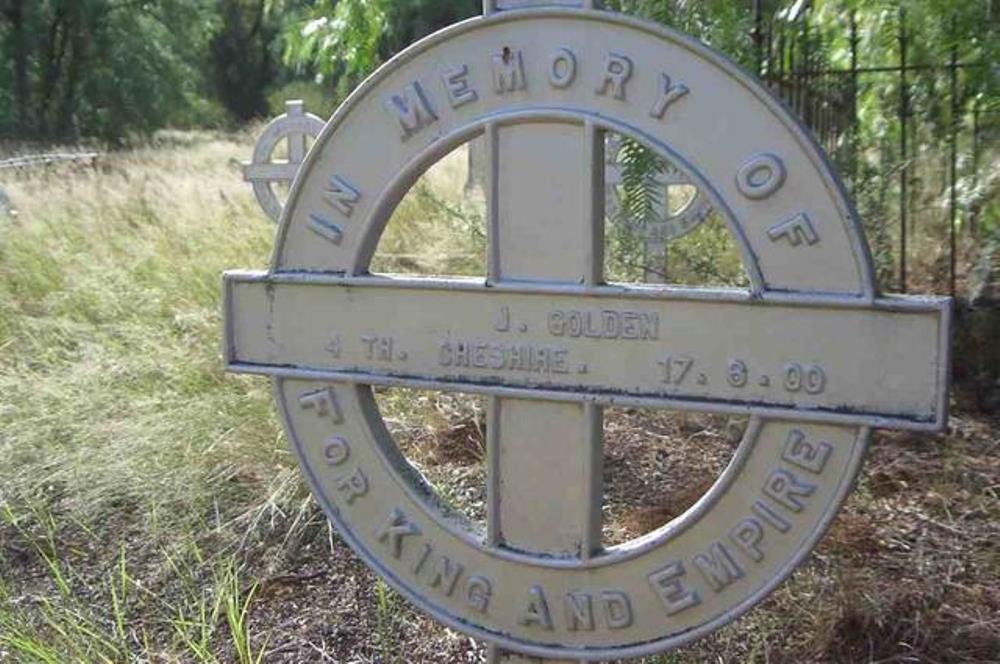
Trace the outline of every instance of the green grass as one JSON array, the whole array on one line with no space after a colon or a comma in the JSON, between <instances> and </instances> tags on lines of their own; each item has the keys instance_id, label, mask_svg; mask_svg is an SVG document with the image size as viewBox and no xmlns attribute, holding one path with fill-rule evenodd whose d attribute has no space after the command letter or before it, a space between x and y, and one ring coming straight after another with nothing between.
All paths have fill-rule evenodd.
<instances>
[{"instance_id":1,"label":"green grass","mask_svg":"<svg viewBox=\"0 0 1000 664\"><path fill-rule=\"evenodd\" d=\"M275 518L291 515L291 526L279 534L286 545L312 508L276 418L267 381L226 375L221 360L221 273L232 268L265 268L271 255L275 227L263 216L233 162L250 154L249 135L176 134L163 136L158 145L108 157L97 170L37 171L1 182L19 212L0 218L0 548L0 660L51 662L121 662L142 659L257 662L263 659L268 635L255 633L251 619L256 590L242 576L256 545L272 536ZM401 205L379 257L382 269L475 273L482 263L481 202L467 203L456 183L463 165L459 154L443 163ZM393 648L400 601L383 585L377 606L377 647L386 657Z\"/></svg>"},{"instance_id":2,"label":"green grass","mask_svg":"<svg viewBox=\"0 0 1000 664\"><path fill-rule=\"evenodd\" d=\"M150 638L162 639L130 624L134 607L148 619L175 614L176 636L166 646L209 662L220 641L204 616L223 612L238 662L257 661L245 620L251 596L236 593L239 550L216 550L208 561L194 556L199 540L236 528L269 501L301 490L287 481L296 472L282 443L265 382L226 377L220 361L220 273L229 267L265 266L274 228L262 218L229 161L247 152L243 138L202 136L181 145L167 145L109 157L99 171L39 173L3 184L18 209L17 217L0 217L0 492L5 538L12 538L39 567L37 579L5 578L11 563L0 565L0 584L11 601L0 603L0 648L25 661L126 661L131 654L148 651ZM147 566L166 569L185 560L221 569L206 586L198 574L180 575L154 592L134 583L125 547ZM115 561L104 560L107 539L114 541Z\"/></svg>"}]
</instances>

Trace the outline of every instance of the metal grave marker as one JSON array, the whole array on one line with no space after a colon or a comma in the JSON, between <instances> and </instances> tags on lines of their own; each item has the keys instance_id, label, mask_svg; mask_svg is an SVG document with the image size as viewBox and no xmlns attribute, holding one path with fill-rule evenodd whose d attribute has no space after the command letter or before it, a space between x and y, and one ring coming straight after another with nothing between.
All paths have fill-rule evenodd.
<instances>
[{"instance_id":1,"label":"metal grave marker","mask_svg":"<svg viewBox=\"0 0 1000 664\"><path fill-rule=\"evenodd\" d=\"M606 153L605 177L606 214L609 219L624 226L626 231L643 240L644 248L645 282L650 283L667 283L667 245L686 236L703 224L712 212L711 204L681 171L668 161L659 163L660 171L652 174L651 179L658 195L658 206L649 219L631 219L624 207L620 189L625 183L624 167L620 158L622 143L620 136L612 135L607 138L605 147ZM676 187L690 196L675 207L671 194Z\"/></svg>"},{"instance_id":2,"label":"metal grave marker","mask_svg":"<svg viewBox=\"0 0 1000 664\"><path fill-rule=\"evenodd\" d=\"M326 123L317 116L306 112L304 102L300 100L286 101L286 112L273 120L267 125L256 143L251 163L243 163L244 180L251 183L258 202L266 214L276 223L281 219L283 205L274 187L279 183L289 185L295 180L307 152L308 140L318 138ZM286 141L288 154L286 161L272 162L273 153L282 141Z\"/></svg>"},{"instance_id":3,"label":"metal grave marker","mask_svg":"<svg viewBox=\"0 0 1000 664\"><path fill-rule=\"evenodd\" d=\"M295 179L269 272L231 272L225 277L226 361L230 371L271 376L288 437L316 497L352 547L402 595L450 627L522 655L592 661L648 655L685 644L735 619L764 598L810 553L852 488L874 426L939 431L946 423L950 302L943 298L879 297L861 225L831 169L805 130L753 79L701 43L662 27L566 1L559 7L525 8L526 2L490 4L484 17L452 26L410 47L367 80L331 118ZM740 249L752 285L748 292L606 284L603 277L605 132L633 138L682 170L726 221ZM695 506L665 527L622 546L602 547L602 408L611 405L750 414L750 425L730 466ZM488 272L484 279L433 279L371 275L368 267L390 214L422 172L452 149L480 135L489 143ZM370 386L403 386L489 395L487 533L477 533L442 509L433 489L408 465L385 427Z\"/></svg>"}]
</instances>

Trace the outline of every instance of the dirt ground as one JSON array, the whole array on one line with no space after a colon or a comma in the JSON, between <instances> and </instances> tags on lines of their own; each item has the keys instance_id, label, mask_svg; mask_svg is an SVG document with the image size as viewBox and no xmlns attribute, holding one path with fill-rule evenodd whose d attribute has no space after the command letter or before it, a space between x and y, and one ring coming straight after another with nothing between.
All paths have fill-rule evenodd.
<instances>
[{"instance_id":1,"label":"dirt ground","mask_svg":"<svg viewBox=\"0 0 1000 664\"><path fill-rule=\"evenodd\" d=\"M859 486L809 562L756 611L719 633L660 661L685 662L997 662L1000 654L1000 419L959 413L948 436L877 434ZM322 661L482 662L483 650L470 640L438 626L394 596L371 592L377 581L327 528L321 514L312 514L312 536L294 548L268 551L271 564L254 609L254 622L274 636L268 661ZM658 527L690 506L727 462L738 440L739 424L716 418L686 418L620 412L610 415L605 463L611 535L624 539ZM481 434L465 420L441 436L433 452L439 477L451 473L457 486L478 484L474 449ZM676 488L663 500L665 484ZM378 606L389 601L390 611Z\"/></svg>"}]
</instances>

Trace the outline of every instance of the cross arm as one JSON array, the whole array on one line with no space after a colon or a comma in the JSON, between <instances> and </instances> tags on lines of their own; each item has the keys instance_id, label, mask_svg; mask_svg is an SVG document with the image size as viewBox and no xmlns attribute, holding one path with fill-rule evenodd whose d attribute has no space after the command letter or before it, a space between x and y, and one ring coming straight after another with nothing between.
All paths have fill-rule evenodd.
<instances>
[{"instance_id":1,"label":"cross arm","mask_svg":"<svg viewBox=\"0 0 1000 664\"><path fill-rule=\"evenodd\" d=\"M249 182L258 180L265 181L274 181L293 182L302 164L289 162L274 162L276 163L256 164L252 163L243 165L244 179Z\"/></svg>"},{"instance_id":2,"label":"cross arm","mask_svg":"<svg viewBox=\"0 0 1000 664\"><path fill-rule=\"evenodd\" d=\"M436 280L299 274L230 273L226 277L227 365L230 371L378 385L394 385L525 398L753 414L799 420L937 431L946 424L949 301L935 298L895 298L865 304L856 299L773 295L755 299L743 292L676 289L666 291L637 287L535 286L527 283L490 286L472 280Z\"/></svg>"}]
</instances>

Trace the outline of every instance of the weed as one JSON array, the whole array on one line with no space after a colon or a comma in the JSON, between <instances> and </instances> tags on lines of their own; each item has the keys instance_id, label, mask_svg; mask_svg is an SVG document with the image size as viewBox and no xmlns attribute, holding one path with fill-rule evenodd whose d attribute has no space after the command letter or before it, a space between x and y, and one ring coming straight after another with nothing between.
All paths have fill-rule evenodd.
<instances>
[{"instance_id":1,"label":"weed","mask_svg":"<svg viewBox=\"0 0 1000 664\"><path fill-rule=\"evenodd\" d=\"M376 609L376 640L375 647L380 661L390 663L399 661L400 648L395 633L400 611L399 598L383 581L378 580L375 585Z\"/></svg>"}]
</instances>

